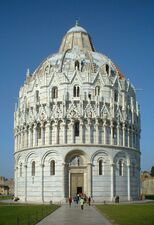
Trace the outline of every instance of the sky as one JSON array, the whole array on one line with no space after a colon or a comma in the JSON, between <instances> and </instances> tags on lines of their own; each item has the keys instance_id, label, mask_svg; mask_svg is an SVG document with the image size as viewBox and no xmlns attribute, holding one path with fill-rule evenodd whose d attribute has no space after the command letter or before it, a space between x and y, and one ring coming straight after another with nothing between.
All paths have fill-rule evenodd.
<instances>
[{"instance_id":1,"label":"sky","mask_svg":"<svg viewBox=\"0 0 154 225\"><path fill-rule=\"evenodd\" d=\"M154 72L153 70L154 64L154 1L152 0L92 0L0 0L0 100L1 104L0 109L0 176L4 176L8 178L14 177L14 145L13 130L15 103L17 102L19 90L25 81L27 68L29 67L31 74L47 56L58 51L62 39L64 35L75 23L78 18L80 25L86 29L92 38L95 49L107 56L118 66L125 77L135 86L136 90L137 99L140 105L141 113L141 171L145 170L149 171L154 163L154 102Z\"/></svg>"}]
</instances>

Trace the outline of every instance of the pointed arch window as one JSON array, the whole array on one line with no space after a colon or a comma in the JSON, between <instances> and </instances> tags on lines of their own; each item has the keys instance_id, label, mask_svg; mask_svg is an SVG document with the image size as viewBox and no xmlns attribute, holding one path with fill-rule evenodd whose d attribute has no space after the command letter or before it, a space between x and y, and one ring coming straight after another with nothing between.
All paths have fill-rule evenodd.
<instances>
[{"instance_id":1,"label":"pointed arch window","mask_svg":"<svg viewBox=\"0 0 154 225\"><path fill-rule=\"evenodd\" d=\"M100 94L100 86L96 86L95 89L95 96L99 96Z\"/></svg>"},{"instance_id":2,"label":"pointed arch window","mask_svg":"<svg viewBox=\"0 0 154 225\"><path fill-rule=\"evenodd\" d=\"M109 76L109 65L107 63L105 66L106 72Z\"/></svg>"},{"instance_id":3,"label":"pointed arch window","mask_svg":"<svg viewBox=\"0 0 154 225\"><path fill-rule=\"evenodd\" d=\"M119 176L123 176L123 161L121 160L119 160Z\"/></svg>"},{"instance_id":4,"label":"pointed arch window","mask_svg":"<svg viewBox=\"0 0 154 225\"><path fill-rule=\"evenodd\" d=\"M37 129L37 135L38 139L41 139L41 128L40 124L38 124Z\"/></svg>"},{"instance_id":5,"label":"pointed arch window","mask_svg":"<svg viewBox=\"0 0 154 225\"><path fill-rule=\"evenodd\" d=\"M55 175L55 161L53 160L51 160L50 165L50 175Z\"/></svg>"},{"instance_id":6,"label":"pointed arch window","mask_svg":"<svg viewBox=\"0 0 154 225\"><path fill-rule=\"evenodd\" d=\"M22 177L22 162L20 165L20 177Z\"/></svg>"},{"instance_id":7,"label":"pointed arch window","mask_svg":"<svg viewBox=\"0 0 154 225\"><path fill-rule=\"evenodd\" d=\"M77 59L75 62L75 70L77 68L78 71L79 69L79 61Z\"/></svg>"},{"instance_id":8,"label":"pointed arch window","mask_svg":"<svg viewBox=\"0 0 154 225\"><path fill-rule=\"evenodd\" d=\"M114 93L114 101L117 102L118 102L118 92L116 90Z\"/></svg>"},{"instance_id":9,"label":"pointed arch window","mask_svg":"<svg viewBox=\"0 0 154 225\"><path fill-rule=\"evenodd\" d=\"M73 96L75 97L79 97L80 93L80 89L78 85L75 85L73 91Z\"/></svg>"},{"instance_id":10,"label":"pointed arch window","mask_svg":"<svg viewBox=\"0 0 154 225\"><path fill-rule=\"evenodd\" d=\"M35 176L35 161L33 161L32 164L32 170L31 173L32 171L32 176Z\"/></svg>"},{"instance_id":11,"label":"pointed arch window","mask_svg":"<svg viewBox=\"0 0 154 225\"><path fill-rule=\"evenodd\" d=\"M53 87L52 90L52 97L53 99L58 98L58 87Z\"/></svg>"},{"instance_id":12,"label":"pointed arch window","mask_svg":"<svg viewBox=\"0 0 154 225\"><path fill-rule=\"evenodd\" d=\"M74 132L75 136L79 136L79 121L76 121L74 125Z\"/></svg>"},{"instance_id":13,"label":"pointed arch window","mask_svg":"<svg viewBox=\"0 0 154 225\"><path fill-rule=\"evenodd\" d=\"M40 91L36 90L36 102L39 102L40 98L39 96L39 92Z\"/></svg>"}]
</instances>

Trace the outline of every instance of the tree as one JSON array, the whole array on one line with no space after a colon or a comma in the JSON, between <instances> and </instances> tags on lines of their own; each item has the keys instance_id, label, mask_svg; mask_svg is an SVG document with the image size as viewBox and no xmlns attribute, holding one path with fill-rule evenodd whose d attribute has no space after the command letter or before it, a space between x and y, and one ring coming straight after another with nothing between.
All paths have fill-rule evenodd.
<instances>
[{"instance_id":1,"label":"tree","mask_svg":"<svg viewBox=\"0 0 154 225\"><path fill-rule=\"evenodd\" d=\"M152 166L150 175L153 177L154 177L154 166Z\"/></svg>"}]
</instances>

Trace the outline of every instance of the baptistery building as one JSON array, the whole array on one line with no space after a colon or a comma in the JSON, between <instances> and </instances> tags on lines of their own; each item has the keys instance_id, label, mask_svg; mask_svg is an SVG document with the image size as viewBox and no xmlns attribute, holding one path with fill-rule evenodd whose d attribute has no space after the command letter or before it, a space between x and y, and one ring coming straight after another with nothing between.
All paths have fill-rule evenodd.
<instances>
[{"instance_id":1,"label":"baptistery building","mask_svg":"<svg viewBox=\"0 0 154 225\"><path fill-rule=\"evenodd\" d=\"M58 52L47 57L36 69L33 73L27 72L24 84L20 89L18 101L14 115L14 129L15 149L14 153L15 163L15 197L18 197L21 201L30 202L65 202L68 197L83 193L88 196L91 196L95 202L110 201L114 201L115 196L119 196L121 201L129 201L139 198L140 182L140 110L136 98L135 90L133 86L124 76L116 65L106 56L96 51L93 45L92 40L88 32L82 27L77 24L66 32L63 38Z\"/></svg>"}]
</instances>

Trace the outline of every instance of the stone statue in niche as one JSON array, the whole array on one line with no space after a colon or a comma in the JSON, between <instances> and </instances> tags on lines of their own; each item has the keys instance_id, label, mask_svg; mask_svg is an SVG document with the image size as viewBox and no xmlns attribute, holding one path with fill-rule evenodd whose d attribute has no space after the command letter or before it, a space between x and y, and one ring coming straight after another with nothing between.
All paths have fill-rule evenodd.
<instances>
[{"instance_id":1,"label":"stone statue in niche","mask_svg":"<svg viewBox=\"0 0 154 225\"><path fill-rule=\"evenodd\" d=\"M80 156L76 156L72 158L70 164L70 165L75 166L80 166L82 163L81 157Z\"/></svg>"}]
</instances>

